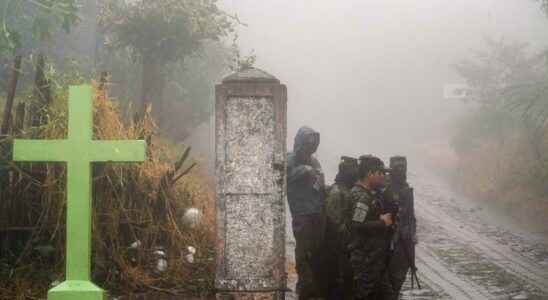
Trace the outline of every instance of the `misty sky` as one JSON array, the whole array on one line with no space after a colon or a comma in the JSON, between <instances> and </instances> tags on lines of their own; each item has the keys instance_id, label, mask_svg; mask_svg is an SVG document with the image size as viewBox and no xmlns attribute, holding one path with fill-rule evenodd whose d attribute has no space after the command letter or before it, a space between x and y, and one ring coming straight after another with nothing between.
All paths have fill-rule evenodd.
<instances>
[{"instance_id":1,"label":"misty sky","mask_svg":"<svg viewBox=\"0 0 548 300\"><path fill-rule=\"evenodd\" d=\"M459 105L442 100L442 84L463 81L451 70L451 65L470 54L472 49L479 49L485 36L530 42L532 48L539 49L548 45L548 20L540 11L539 4L531 0L334 0L222 0L221 4L228 11L236 14L249 26L240 28L240 45L245 55L253 49L258 59L256 65L278 77L288 88L289 105L288 120L288 146L291 147L294 134L301 125L308 125L320 131L322 143L318 155L330 180L333 176L339 156L372 153L387 157L394 154L404 154L409 146L443 136L445 124Z\"/></svg>"}]
</instances>

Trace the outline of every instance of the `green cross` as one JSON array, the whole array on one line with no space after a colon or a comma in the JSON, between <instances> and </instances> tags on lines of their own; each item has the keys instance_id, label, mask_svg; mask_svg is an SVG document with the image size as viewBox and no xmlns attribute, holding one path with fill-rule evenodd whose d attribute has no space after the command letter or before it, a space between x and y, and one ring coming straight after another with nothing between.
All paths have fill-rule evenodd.
<instances>
[{"instance_id":1,"label":"green cross","mask_svg":"<svg viewBox=\"0 0 548 300\"><path fill-rule=\"evenodd\" d=\"M104 291L92 283L90 279L91 270L90 266L91 254L91 209L92 181L91 162L135 162L144 161L146 144L143 140L127 141L105 141L93 140L93 120L92 91L90 85L70 86L68 105L68 138L64 140L15 140L13 154L15 161L67 162L67 211L66 234L66 281L55 287L48 292L48 300L95 300L104 299Z\"/></svg>"}]
</instances>

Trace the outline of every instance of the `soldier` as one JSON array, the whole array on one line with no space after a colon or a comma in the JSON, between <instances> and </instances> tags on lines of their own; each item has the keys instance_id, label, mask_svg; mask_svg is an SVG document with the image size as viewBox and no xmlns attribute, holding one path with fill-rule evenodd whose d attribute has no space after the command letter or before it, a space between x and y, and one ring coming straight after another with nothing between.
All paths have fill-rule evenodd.
<instances>
[{"instance_id":1,"label":"soldier","mask_svg":"<svg viewBox=\"0 0 548 300\"><path fill-rule=\"evenodd\" d=\"M371 299L392 299L393 291L388 279L387 269L388 249L391 235L392 215L384 211L384 200L380 190L384 184L385 169L382 161L376 157L368 155L360 157L357 182L351 191L352 198L354 205L350 220L351 226L350 259L353 271L354 281L354 295L356 299L366 300Z\"/></svg>"},{"instance_id":2,"label":"soldier","mask_svg":"<svg viewBox=\"0 0 548 300\"><path fill-rule=\"evenodd\" d=\"M343 156L339 164L339 171L329 192L326 203L326 234L325 236L327 257L326 261L327 287L328 288L327 295L330 299L352 299L352 274L347 247L350 232L347 224L344 220L348 220L353 208L352 200L350 195L350 191L357 179L358 164L357 159L349 157Z\"/></svg>"},{"instance_id":3,"label":"soldier","mask_svg":"<svg viewBox=\"0 0 548 300\"><path fill-rule=\"evenodd\" d=\"M311 155L316 152L319 145L320 139L319 133L308 127L301 127L295 137L294 144L294 151L288 154L287 167L287 196L292 219L293 231L296 243L295 253L296 267L298 276L297 291L300 299L318 298L323 296L322 290L323 286L318 283L320 278L320 265L319 250L323 235L321 213L324 208L324 176L318 160Z\"/></svg>"},{"instance_id":4,"label":"soldier","mask_svg":"<svg viewBox=\"0 0 548 300\"><path fill-rule=\"evenodd\" d=\"M410 267L413 275L412 280L416 277L415 273L416 269L414 260L415 246L417 240L416 235L416 222L414 210L414 203L413 189L407 182L407 162L406 157L400 156L395 156L390 158L390 166L391 172L388 186L384 193L387 201L392 203L398 207L398 213L396 230L392 245L393 251L389 264L388 274L395 293L393 299L397 299L402 286L406 278L407 273Z\"/></svg>"}]
</instances>

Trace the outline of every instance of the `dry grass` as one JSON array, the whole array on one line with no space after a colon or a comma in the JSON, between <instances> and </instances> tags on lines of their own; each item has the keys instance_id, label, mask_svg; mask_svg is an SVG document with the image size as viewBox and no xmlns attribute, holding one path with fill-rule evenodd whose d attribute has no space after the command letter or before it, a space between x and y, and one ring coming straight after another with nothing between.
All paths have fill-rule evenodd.
<instances>
[{"instance_id":1,"label":"dry grass","mask_svg":"<svg viewBox=\"0 0 548 300\"><path fill-rule=\"evenodd\" d=\"M543 166L541 160L536 159L530 143L521 132L508 133L503 143L498 141L486 139L478 142L477 146L457 155L444 143L431 144L424 147L420 153L425 157L429 167L433 170L449 179L455 189L481 204L491 208L497 209L497 213L501 213L516 220L516 223L520 223L532 228L545 227L545 221L548 214L548 197L534 188L540 178L534 171Z\"/></svg>"},{"instance_id":2,"label":"dry grass","mask_svg":"<svg viewBox=\"0 0 548 300\"><path fill-rule=\"evenodd\" d=\"M155 128L151 119L146 116L142 122L127 125L122 122L117 106L101 91L97 91L94 101L94 133L96 139L147 139L147 161L141 164L94 164L93 194L93 278L96 283L114 295L159 291L172 294L203 295L211 293L213 289L214 263L214 204L212 188L200 169L196 168L176 181L177 175L186 171L189 164L185 158L181 164L173 164L180 158L153 135ZM25 236L9 236L10 240L21 245L8 247L12 250L0 259L0 299L21 299L44 298L53 281L63 281L65 222L65 168L58 164L11 164L8 194L4 193L5 207L15 214L27 215L24 219L14 217L0 228L9 228L15 226L33 226L33 231L25 231ZM49 122L46 126L27 132L26 137L37 135L47 139L66 137L66 95L57 98L48 111ZM183 222L183 213L190 207L196 207L205 212L201 224L192 228ZM167 266L166 271L157 271L158 256L153 253L159 249L166 254ZM193 264L186 260L188 245L197 248ZM140 247L130 247L138 240ZM48 251L39 251L45 247L50 247Z\"/></svg>"}]
</instances>

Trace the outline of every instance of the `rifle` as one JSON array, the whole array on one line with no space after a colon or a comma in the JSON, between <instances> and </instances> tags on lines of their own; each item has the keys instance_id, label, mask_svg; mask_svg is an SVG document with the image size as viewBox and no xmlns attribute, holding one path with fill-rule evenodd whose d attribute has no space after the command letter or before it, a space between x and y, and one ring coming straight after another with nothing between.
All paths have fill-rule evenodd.
<instances>
[{"instance_id":1,"label":"rifle","mask_svg":"<svg viewBox=\"0 0 548 300\"><path fill-rule=\"evenodd\" d=\"M392 231L392 235L390 239L390 245L389 247L390 251L394 251L397 244L400 238L400 217L401 219L399 201L392 199L391 203L385 203L383 197L379 197L379 205L383 213L392 213L393 223L390 227ZM409 238L404 238L402 241L404 254L410 267L411 275L411 286L414 290L414 282L416 281L418 288L421 289L420 281L417 275L417 268L415 262L415 253L414 242ZM407 224L412 224L412 212L414 212L414 197L412 188L408 188L409 213L407 215L408 220ZM392 257L388 256L386 262L386 266L388 269ZM415 233L409 235L411 236Z\"/></svg>"}]
</instances>

